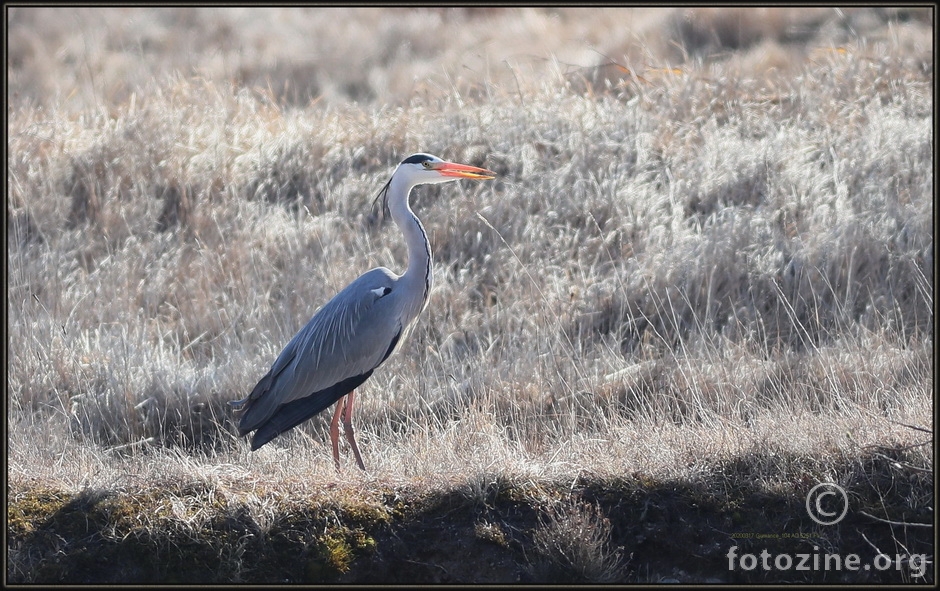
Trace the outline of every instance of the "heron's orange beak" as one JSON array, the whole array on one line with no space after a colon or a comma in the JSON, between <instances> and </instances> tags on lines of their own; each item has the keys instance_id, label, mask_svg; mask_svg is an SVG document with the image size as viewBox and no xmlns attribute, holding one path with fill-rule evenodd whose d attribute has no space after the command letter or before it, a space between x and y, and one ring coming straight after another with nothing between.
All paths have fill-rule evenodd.
<instances>
[{"instance_id":1,"label":"heron's orange beak","mask_svg":"<svg viewBox=\"0 0 940 591\"><path fill-rule=\"evenodd\" d=\"M468 165L449 162L443 162L436 165L436 170L443 176L465 178L482 180L495 179L496 173L492 171Z\"/></svg>"}]
</instances>

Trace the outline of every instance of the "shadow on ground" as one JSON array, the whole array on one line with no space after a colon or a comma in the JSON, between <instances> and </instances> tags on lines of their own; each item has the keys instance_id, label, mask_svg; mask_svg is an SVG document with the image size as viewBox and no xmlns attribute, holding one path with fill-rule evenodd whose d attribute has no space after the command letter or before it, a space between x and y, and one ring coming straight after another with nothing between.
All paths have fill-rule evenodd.
<instances>
[{"instance_id":1,"label":"shadow on ground","mask_svg":"<svg viewBox=\"0 0 940 591\"><path fill-rule=\"evenodd\" d=\"M807 512L806 495L819 482L808 460L801 474L799 459L789 459L787 477L768 483L768 458L743 457L720 463L696 481L658 481L640 472L613 479L578 478L567 482L515 483L495 473L449 490L415 493L405 489L381 491L370 500L347 498L292 499L260 520L236 497L207 491L199 483L132 494L90 490L72 496L42 487L10 492L8 507L8 582L49 584L256 583L390 583L410 584L591 582L766 583L934 583L933 564L918 563L915 555L933 556L934 528L915 524L932 524L933 472L906 464L903 450L882 450L848 463L837 477L849 500L849 509L839 524L824 526L813 521Z\"/></svg>"}]
</instances>

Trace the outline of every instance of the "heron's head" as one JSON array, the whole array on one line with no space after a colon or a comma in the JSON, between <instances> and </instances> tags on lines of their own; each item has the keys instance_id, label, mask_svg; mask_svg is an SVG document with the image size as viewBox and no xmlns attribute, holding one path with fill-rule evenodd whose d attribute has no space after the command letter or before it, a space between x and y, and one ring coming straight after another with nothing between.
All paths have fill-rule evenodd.
<instances>
[{"instance_id":1,"label":"heron's head","mask_svg":"<svg viewBox=\"0 0 940 591\"><path fill-rule=\"evenodd\" d=\"M412 187L422 184L436 184L449 182L461 179L487 180L495 178L496 172L473 166L446 161L436 156L424 153L416 153L403 160L398 166L392 176L377 195L373 205L381 199L383 213L387 214L390 189L394 181L401 190L400 194L405 200Z\"/></svg>"},{"instance_id":2,"label":"heron's head","mask_svg":"<svg viewBox=\"0 0 940 591\"><path fill-rule=\"evenodd\" d=\"M438 184L458 180L462 178L480 180L494 179L497 174L491 171L473 166L449 162L433 155L422 153L416 153L402 160L392 177L403 175L408 185L429 184Z\"/></svg>"}]
</instances>

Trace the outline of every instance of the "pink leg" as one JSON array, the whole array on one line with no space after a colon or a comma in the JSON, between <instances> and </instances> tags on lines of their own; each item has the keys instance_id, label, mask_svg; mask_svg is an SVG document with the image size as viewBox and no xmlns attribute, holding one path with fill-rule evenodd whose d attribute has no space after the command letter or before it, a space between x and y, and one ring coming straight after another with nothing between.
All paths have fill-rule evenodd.
<instances>
[{"instance_id":1,"label":"pink leg","mask_svg":"<svg viewBox=\"0 0 940 591\"><path fill-rule=\"evenodd\" d=\"M351 446L355 456L359 468L365 471L365 467L355 440L352 422L352 416L355 397L355 391L351 391L346 397L345 410L343 414L343 418L344 430L347 440Z\"/></svg>"},{"instance_id":2,"label":"pink leg","mask_svg":"<svg viewBox=\"0 0 940 591\"><path fill-rule=\"evenodd\" d=\"M331 422L330 431L330 435L332 444L334 461L338 472L340 469L338 441L339 431L339 421L345 406L346 398L344 397L337 402L335 412Z\"/></svg>"}]
</instances>

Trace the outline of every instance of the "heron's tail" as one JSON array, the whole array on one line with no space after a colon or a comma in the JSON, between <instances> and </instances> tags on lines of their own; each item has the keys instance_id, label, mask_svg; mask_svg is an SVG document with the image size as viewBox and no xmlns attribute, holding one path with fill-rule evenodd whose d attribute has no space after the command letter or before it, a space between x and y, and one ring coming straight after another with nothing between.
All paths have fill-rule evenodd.
<instances>
[{"instance_id":1,"label":"heron's tail","mask_svg":"<svg viewBox=\"0 0 940 591\"><path fill-rule=\"evenodd\" d=\"M313 417L362 384L374 372L371 370L363 374L342 381L330 387L305 397L280 406L275 413L258 427L252 439L251 446L252 451L256 450L280 434Z\"/></svg>"},{"instance_id":2,"label":"heron's tail","mask_svg":"<svg viewBox=\"0 0 940 591\"><path fill-rule=\"evenodd\" d=\"M244 406L250 399L250 396L240 400L229 401L228 404L232 406L235 411L241 410Z\"/></svg>"}]
</instances>

